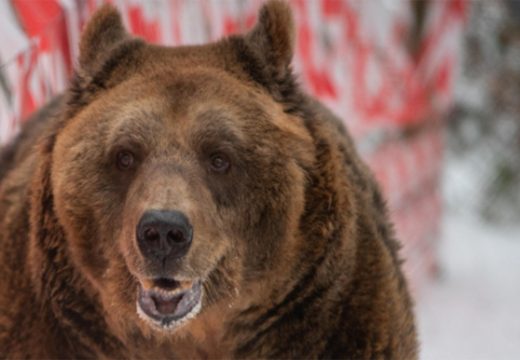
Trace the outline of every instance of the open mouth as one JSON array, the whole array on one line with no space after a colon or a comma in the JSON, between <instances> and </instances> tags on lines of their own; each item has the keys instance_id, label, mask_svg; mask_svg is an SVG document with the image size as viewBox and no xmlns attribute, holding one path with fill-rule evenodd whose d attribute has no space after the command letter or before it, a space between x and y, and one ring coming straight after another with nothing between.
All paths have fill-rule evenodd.
<instances>
[{"instance_id":1,"label":"open mouth","mask_svg":"<svg viewBox=\"0 0 520 360\"><path fill-rule=\"evenodd\" d=\"M170 330L176 328L197 315L201 308L202 292L202 285L200 281L188 282L180 282L172 279L160 278L150 282L150 288L146 287L141 284L138 289L137 302L137 312L142 319L163 330Z\"/></svg>"}]
</instances>

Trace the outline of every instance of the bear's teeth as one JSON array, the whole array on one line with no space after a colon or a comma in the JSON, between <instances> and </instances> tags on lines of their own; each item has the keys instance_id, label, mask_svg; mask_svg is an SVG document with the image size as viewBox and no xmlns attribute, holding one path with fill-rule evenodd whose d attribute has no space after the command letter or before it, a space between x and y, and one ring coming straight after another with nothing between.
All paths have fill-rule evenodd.
<instances>
[{"instance_id":1,"label":"bear's teeth","mask_svg":"<svg viewBox=\"0 0 520 360\"><path fill-rule=\"evenodd\" d=\"M153 294L161 298L161 299L168 300L180 295L182 292L183 291L175 290L170 290L160 289L154 288L156 289L152 289L152 294Z\"/></svg>"}]
</instances>

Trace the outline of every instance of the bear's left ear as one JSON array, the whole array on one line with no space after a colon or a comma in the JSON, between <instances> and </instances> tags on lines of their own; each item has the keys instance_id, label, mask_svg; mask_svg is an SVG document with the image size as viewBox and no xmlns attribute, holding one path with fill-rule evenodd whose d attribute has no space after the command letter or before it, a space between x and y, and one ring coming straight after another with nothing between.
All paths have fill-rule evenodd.
<instances>
[{"instance_id":1,"label":"bear's left ear","mask_svg":"<svg viewBox=\"0 0 520 360\"><path fill-rule=\"evenodd\" d=\"M134 72L135 68L139 63L137 59L140 49L146 44L141 39L133 37L125 30L120 14L114 6L107 4L95 12L83 31L80 42L79 66L76 70L69 87L67 103L67 116L72 116L77 110L91 101L93 95L100 90L112 87Z\"/></svg>"},{"instance_id":2,"label":"bear's left ear","mask_svg":"<svg viewBox=\"0 0 520 360\"><path fill-rule=\"evenodd\" d=\"M275 72L279 75L286 72L291 62L293 54L295 33L293 17L289 6L286 2L279 0L271 0L264 4L259 13L258 22L256 25L245 37L248 44L265 63L274 67Z\"/></svg>"},{"instance_id":3,"label":"bear's left ear","mask_svg":"<svg viewBox=\"0 0 520 360\"><path fill-rule=\"evenodd\" d=\"M119 13L115 7L107 4L101 7L92 17L83 31L80 42L80 52L79 61L80 71L88 75L93 75L106 60L113 49L119 44L130 37L124 27Z\"/></svg>"}]
</instances>

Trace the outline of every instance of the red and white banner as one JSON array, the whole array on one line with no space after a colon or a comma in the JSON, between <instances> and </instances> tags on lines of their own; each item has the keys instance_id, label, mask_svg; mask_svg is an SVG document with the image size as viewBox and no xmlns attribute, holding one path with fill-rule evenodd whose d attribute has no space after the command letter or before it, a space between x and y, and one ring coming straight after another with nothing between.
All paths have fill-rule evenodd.
<instances>
[{"instance_id":1,"label":"red and white banner","mask_svg":"<svg viewBox=\"0 0 520 360\"><path fill-rule=\"evenodd\" d=\"M383 187L391 209L399 237L404 241L410 276L415 277L434 263L433 244L440 218L439 174L441 170L442 138L438 128L407 140L396 140L396 135L405 127L442 117L450 107L462 33L468 4L465 0L429 1L427 15L416 53L410 52L409 41L415 30L411 2L407 0L320 0L292 0L297 29L297 40L294 64L300 80L308 92L318 97L345 121ZM36 109L65 88L78 54L78 44L82 27L103 0L0 0L0 145L15 135L24 119ZM214 40L231 33L245 31L253 25L262 0L112 0L122 13L127 27L131 32L152 42L169 45L202 43Z\"/></svg>"}]
</instances>

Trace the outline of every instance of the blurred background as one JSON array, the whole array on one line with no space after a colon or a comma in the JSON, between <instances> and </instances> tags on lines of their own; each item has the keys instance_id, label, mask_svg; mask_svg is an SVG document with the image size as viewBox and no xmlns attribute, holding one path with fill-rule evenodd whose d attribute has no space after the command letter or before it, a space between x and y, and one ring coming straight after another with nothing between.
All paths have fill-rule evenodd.
<instances>
[{"instance_id":1,"label":"blurred background","mask_svg":"<svg viewBox=\"0 0 520 360\"><path fill-rule=\"evenodd\" d=\"M294 67L301 83L309 93L319 98L343 119L356 140L360 151L375 173L385 193L398 236L402 243L405 268L416 302L422 359L518 359L520 353L520 1L500 0L469 1L465 0L292 0L297 29ZM65 88L76 63L81 28L103 0L0 0L0 146L14 137L29 114ZM114 0L131 32L152 42L170 45L204 43L228 34L247 30L253 25L262 0Z\"/></svg>"}]
</instances>

